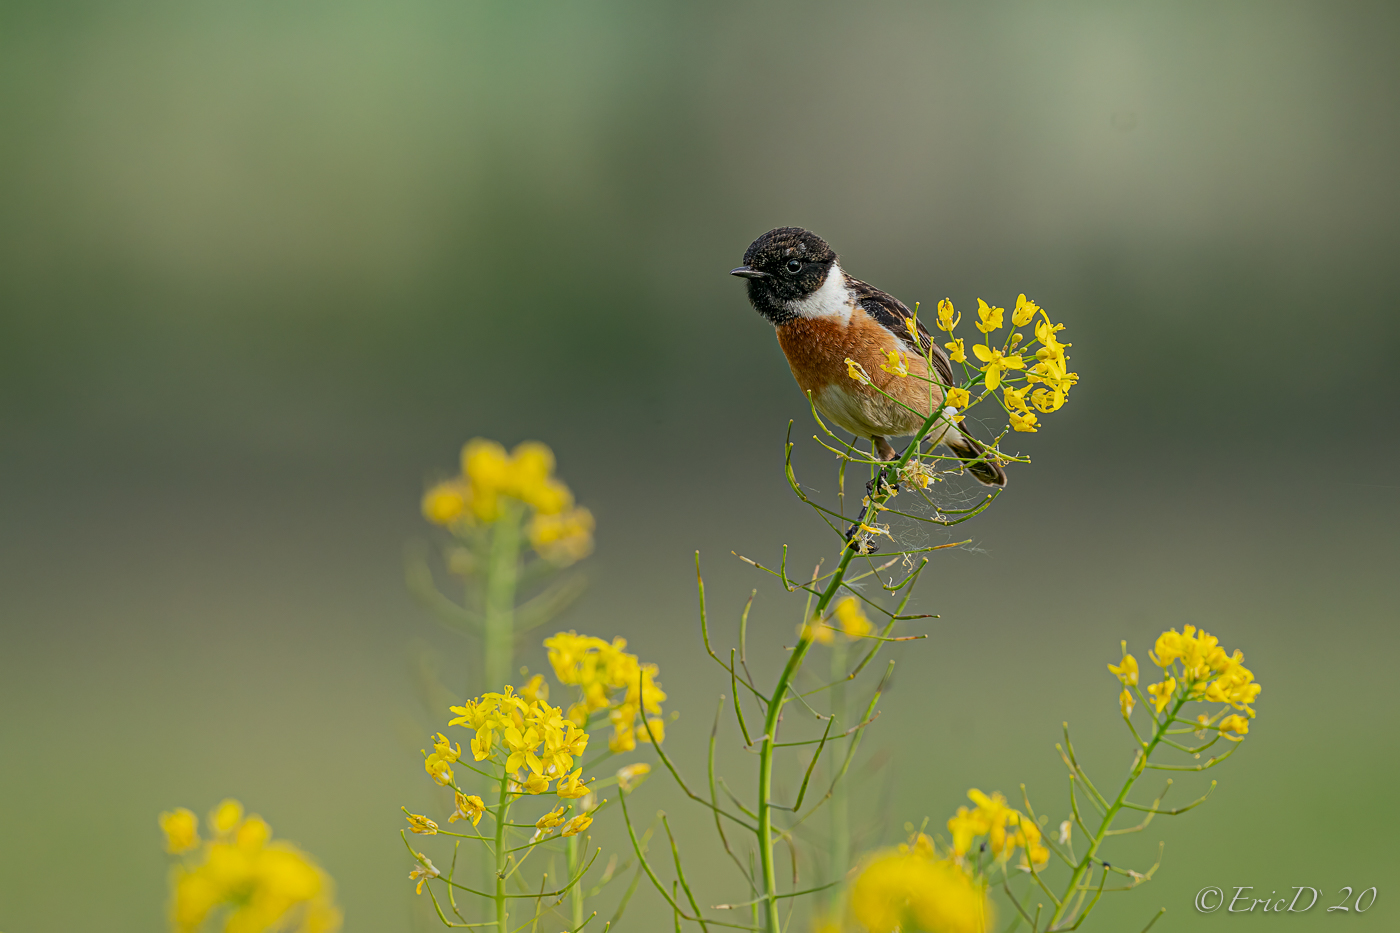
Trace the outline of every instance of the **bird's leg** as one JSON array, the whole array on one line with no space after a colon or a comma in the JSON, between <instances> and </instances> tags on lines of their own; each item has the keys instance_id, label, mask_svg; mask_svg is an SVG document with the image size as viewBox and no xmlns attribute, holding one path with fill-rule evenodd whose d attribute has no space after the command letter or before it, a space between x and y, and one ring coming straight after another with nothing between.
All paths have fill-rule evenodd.
<instances>
[{"instance_id":1,"label":"bird's leg","mask_svg":"<svg viewBox=\"0 0 1400 933\"><path fill-rule=\"evenodd\" d=\"M884 494L894 494L898 492L897 474L892 471L887 475L888 466L878 466L875 476L866 484L867 497L873 497L878 489ZM854 547L862 555L875 553L878 549L869 536L860 534L861 525L858 521L850 526L844 536L850 547ZM883 436L872 436L872 455L878 460L885 462L898 461L899 455Z\"/></svg>"},{"instance_id":2,"label":"bird's leg","mask_svg":"<svg viewBox=\"0 0 1400 933\"><path fill-rule=\"evenodd\" d=\"M876 475L866 484L867 496L873 496L877 488L877 482L882 488L896 494L899 490L897 475L891 471L887 477L885 466L877 467ZM889 462L898 460L899 454L883 436L872 436L872 454L879 460Z\"/></svg>"}]
</instances>

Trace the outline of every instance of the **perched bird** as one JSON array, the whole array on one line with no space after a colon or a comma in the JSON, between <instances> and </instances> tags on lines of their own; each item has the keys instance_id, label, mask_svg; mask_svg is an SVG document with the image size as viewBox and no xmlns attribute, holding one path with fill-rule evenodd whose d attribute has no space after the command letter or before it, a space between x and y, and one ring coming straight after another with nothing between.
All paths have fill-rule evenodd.
<instances>
[{"instance_id":1,"label":"perched bird","mask_svg":"<svg viewBox=\"0 0 1400 933\"><path fill-rule=\"evenodd\" d=\"M729 274L747 279L748 298L755 309L772 323L796 381L825 417L858 437L869 438L879 459L894 460L899 456L886 438L916 434L929 415L943 404L944 389L954 383L950 359L919 321L910 330L911 311L898 299L845 273L831 247L820 237L800 227L780 227L763 234L746 249L742 265ZM968 472L984 485L1005 486L1005 471L988 448L958 425L943 420L930 431L928 441L942 444L967 463ZM909 375L901 377L880 367L889 362L889 351L901 353ZM847 359L860 364L874 383L868 386L850 377ZM909 407L903 407L876 391L876 387ZM930 374L937 384L926 381Z\"/></svg>"}]
</instances>

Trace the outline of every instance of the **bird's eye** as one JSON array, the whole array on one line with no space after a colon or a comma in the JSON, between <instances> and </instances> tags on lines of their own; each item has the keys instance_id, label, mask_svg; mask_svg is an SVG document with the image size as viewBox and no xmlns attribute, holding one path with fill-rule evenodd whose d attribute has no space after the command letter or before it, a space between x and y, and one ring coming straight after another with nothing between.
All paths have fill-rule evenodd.
<instances>
[{"instance_id":1,"label":"bird's eye","mask_svg":"<svg viewBox=\"0 0 1400 933\"><path fill-rule=\"evenodd\" d=\"M802 263L796 259L792 259L787 262L786 267L787 271L791 274L796 274L802 269Z\"/></svg>"}]
</instances>

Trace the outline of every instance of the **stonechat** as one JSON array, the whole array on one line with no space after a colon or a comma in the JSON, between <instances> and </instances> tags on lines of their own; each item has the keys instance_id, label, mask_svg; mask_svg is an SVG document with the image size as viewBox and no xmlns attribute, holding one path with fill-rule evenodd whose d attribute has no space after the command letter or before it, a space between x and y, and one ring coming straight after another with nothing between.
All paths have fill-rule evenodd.
<instances>
[{"instance_id":1,"label":"stonechat","mask_svg":"<svg viewBox=\"0 0 1400 933\"><path fill-rule=\"evenodd\" d=\"M729 274L746 279L749 301L772 324L796 381L823 416L854 435L871 439L872 449L881 460L894 460L899 456L886 438L916 434L930 415L942 406L946 388L955 384L949 357L901 301L845 272L832 248L820 237L799 227L780 227L763 234L746 249L742 265ZM1006 486L1006 474L993 453L959 425L945 420L926 436L931 444L942 444L967 464L968 473L986 486ZM902 378L882 368L892 350L902 355L911 378ZM847 359L860 364L871 379L870 385L849 377ZM929 376L936 383L930 392Z\"/></svg>"}]
</instances>

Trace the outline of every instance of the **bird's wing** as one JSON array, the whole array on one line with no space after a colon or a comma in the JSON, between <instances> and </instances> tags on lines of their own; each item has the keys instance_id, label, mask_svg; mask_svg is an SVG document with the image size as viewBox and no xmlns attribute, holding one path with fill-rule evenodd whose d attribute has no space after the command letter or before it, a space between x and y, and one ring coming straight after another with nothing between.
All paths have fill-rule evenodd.
<instances>
[{"instance_id":1,"label":"bird's wing","mask_svg":"<svg viewBox=\"0 0 1400 933\"><path fill-rule=\"evenodd\" d=\"M914 316L903 303L889 294L861 281L851 278L849 284L855 296L856 303L875 321L890 331L915 355L930 356L939 381L946 386L954 385L951 364L944 350L928 332L922 321L916 321L915 333L911 333L907 321Z\"/></svg>"}]
</instances>

